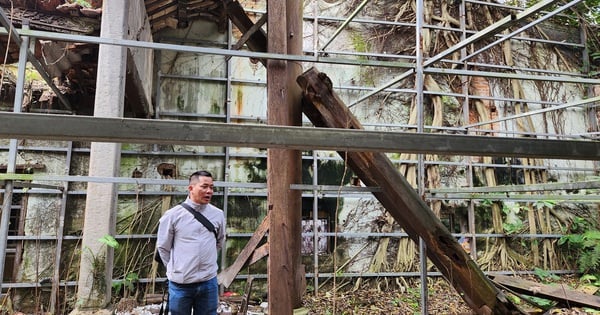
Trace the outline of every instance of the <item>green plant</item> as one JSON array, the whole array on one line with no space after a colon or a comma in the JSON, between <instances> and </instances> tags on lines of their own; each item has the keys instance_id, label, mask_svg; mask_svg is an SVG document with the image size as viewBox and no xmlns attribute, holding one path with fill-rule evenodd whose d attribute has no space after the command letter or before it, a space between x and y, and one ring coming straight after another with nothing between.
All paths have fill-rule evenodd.
<instances>
[{"instance_id":1,"label":"green plant","mask_svg":"<svg viewBox=\"0 0 600 315\"><path fill-rule=\"evenodd\" d=\"M113 236L109 235L106 235L101 238L98 240L102 243L106 244L107 246L115 249L119 247L119 243L118 242Z\"/></svg>"},{"instance_id":2,"label":"green plant","mask_svg":"<svg viewBox=\"0 0 600 315\"><path fill-rule=\"evenodd\" d=\"M551 282L560 280L560 277L546 270L538 268L535 268L534 271L535 275L544 283L549 283Z\"/></svg>"},{"instance_id":3,"label":"green plant","mask_svg":"<svg viewBox=\"0 0 600 315\"><path fill-rule=\"evenodd\" d=\"M105 260L106 256L104 252L100 251L97 254L90 248L86 246L81 250L83 251L82 256L87 252L86 258L89 262L91 267L91 279L92 277L91 289L87 298L89 302L92 300L95 294L99 296L103 295L106 290L104 284L106 279L105 274ZM82 305L86 303L82 297L75 304Z\"/></svg>"},{"instance_id":4,"label":"green plant","mask_svg":"<svg viewBox=\"0 0 600 315\"><path fill-rule=\"evenodd\" d=\"M504 229L507 234L513 234L518 233L524 229L524 225L523 221L519 218L519 214L523 207L515 203L516 204L504 203L502 210L506 216L506 222L502 224Z\"/></svg>"},{"instance_id":5,"label":"green plant","mask_svg":"<svg viewBox=\"0 0 600 315\"><path fill-rule=\"evenodd\" d=\"M544 208L545 207L551 208L555 206L556 205L556 201L550 200L541 200L534 203L534 208L538 210L540 210Z\"/></svg>"},{"instance_id":6,"label":"green plant","mask_svg":"<svg viewBox=\"0 0 600 315\"><path fill-rule=\"evenodd\" d=\"M586 219L584 218L576 217L573 221L573 223L571 227L571 231L586 232L584 231L590 230L591 226L590 222Z\"/></svg>"},{"instance_id":7,"label":"green plant","mask_svg":"<svg viewBox=\"0 0 600 315\"><path fill-rule=\"evenodd\" d=\"M129 297L131 293L135 292L135 284L139 281L139 277L137 273L128 273L124 278L123 280L115 281L117 282L113 283L113 288L115 292L119 292L123 289L123 296L125 297Z\"/></svg>"},{"instance_id":8,"label":"green plant","mask_svg":"<svg viewBox=\"0 0 600 315\"><path fill-rule=\"evenodd\" d=\"M600 274L600 231L596 230L589 230L581 234L571 234L562 236L559 240L557 244L567 246L575 252L579 271L585 274L598 275Z\"/></svg>"},{"instance_id":9,"label":"green plant","mask_svg":"<svg viewBox=\"0 0 600 315\"><path fill-rule=\"evenodd\" d=\"M537 306L544 310L547 310L555 306L557 303L554 301L533 296L527 296L526 298L528 302Z\"/></svg>"},{"instance_id":10,"label":"green plant","mask_svg":"<svg viewBox=\"0 0 600 315\"><path fill-rule=\"evenodd\" d=\"M515 295L508 295L507 298L514 304L518 305L522 304L522 299Z\"/></svg>"},{"instance_id":11,"label":"green plant","mask_svg":"<svg viewBox=\"0 0 600 315\"><path fill-rule=\"evenodd\" d=\"M85 0L74 0L70 2L75 3L81 5L82 7L89 8L91 7L91 3L90 5L89 1Z\"/></svg>"},{"instance_id":12,"label":"green plant","mask_svg":"<svg viewBox=\"0 0 600 315\"><path fill-rule=\"evenodd\" d=\"M600 287L600 280L598 276L588 274L584 274L580 279L580 281L598 287Z\"/></svg>"},{"instance_id":13,"label":"green plant","mask_svg":"<svg viewBox=\"0 0 600 315\"><path fill-rule=\"evenodd\" d=\"M123 297L129 297L135 290L135 284L139 281L139 277L137 273L133 272L128 272L121 281L119 280L113 283L112 287L113 287L114 292L121 292L123 289ZM121 247L119 243L112 235L106 235L99 239L99 241L114 249Z\"/></svg>"},{"instance_id":14,"label":"green plant","mask_svg":"<svg viewBox=\"0 0 600 315\"><path fill-rule=\"evenodd\" d=\"M481 201L481 205L484 206L491 207L493 205L493 201L488 199L484 199Z\"/></svg>"}]
</instances>

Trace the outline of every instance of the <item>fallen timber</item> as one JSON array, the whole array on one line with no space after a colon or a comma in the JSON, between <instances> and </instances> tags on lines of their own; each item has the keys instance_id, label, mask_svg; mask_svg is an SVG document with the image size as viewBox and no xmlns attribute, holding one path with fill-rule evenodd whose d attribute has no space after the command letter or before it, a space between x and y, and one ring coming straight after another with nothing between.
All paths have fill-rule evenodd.
<instances>
[{"instance_id":1,"label":"fallen timber","mask_svg":"<svg viewBox=\"0 0 600 315\"><path fill-rule=\"evenodd\" d=\"M417 243L420 237L426 245L428 257L447 280L458 292L466 303L478 314L527 314L507 299L506 295L486 276L432 211L395 167L384 153L376 152L338 152L365 185L375 187L380 187L380 191L372 193L408 234L411 239ZM316 127L363 129L362 125L333 91L330 80L325 73L320 72L313 67L297 78L297 82L303 90L303 111Z\"/></svg>"}]
</instances>

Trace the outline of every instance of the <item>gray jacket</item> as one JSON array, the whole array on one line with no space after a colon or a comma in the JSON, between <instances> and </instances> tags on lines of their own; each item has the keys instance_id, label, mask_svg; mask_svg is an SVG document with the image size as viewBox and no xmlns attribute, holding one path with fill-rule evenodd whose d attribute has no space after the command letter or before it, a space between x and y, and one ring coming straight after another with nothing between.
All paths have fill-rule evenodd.
<instances>
[{"instance_id":1,"label":"gray jacket","mask_svg":"<svg viewBox=\"0 0 600 315\"><path fill-rule=\"evenodd\" d=\"M215 226L217 237L201 223L186 209L180 205L175 206L164 213L160 219L157 237L157 250L167 270L167 278L171 281L182 284L196 283L209 280L216 276L218 271L217 254L224 244L225 238L225 223L224 214L222 210L210 204L204 205L196 204L188 198L184 202L201 213Z\"/></svg>"}]
</instances>

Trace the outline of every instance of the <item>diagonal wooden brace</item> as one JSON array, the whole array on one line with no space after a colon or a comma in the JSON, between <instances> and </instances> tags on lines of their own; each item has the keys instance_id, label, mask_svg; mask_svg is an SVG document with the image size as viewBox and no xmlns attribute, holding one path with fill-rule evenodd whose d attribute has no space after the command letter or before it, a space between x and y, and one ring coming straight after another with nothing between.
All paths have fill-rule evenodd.
<instances>
[{"instance_id":1,"label":"diagonal wooden brace","mask_svg":"<svg viewBox=\"0 0 600 315\"><path fill-rule=\"evenodd\" d=\"M415 242L422 238L426 244L428 257L461 295L467 304L478 314L526 314L507 299L505 295L490 281L433 212L396 168L383 152L338 152L351 168L367 186L382 188L373 194ZM361 124L334 92L330 80L326 74L311 68L296 79L304 92L303 111L316 127L359 129L364 129Z\"/></svg>"}]
</instances>

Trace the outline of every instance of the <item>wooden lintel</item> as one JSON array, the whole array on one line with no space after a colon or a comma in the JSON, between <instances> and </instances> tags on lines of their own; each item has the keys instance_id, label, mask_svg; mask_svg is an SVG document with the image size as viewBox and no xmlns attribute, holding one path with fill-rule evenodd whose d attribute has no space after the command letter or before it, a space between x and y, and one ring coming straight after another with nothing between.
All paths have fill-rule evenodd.
<instances>
[{"instance_id":1,"label":"wooden lintel","mask_svg":"<svg viewBox=\"0 0 600 315\"><path fill-rule=\"evenodd\" d=\"M416 243L421 238L426 245L428 257L460 294L467 304L478 314L526 314L508 300L504 294L485 275L433 212L396 168L384 153L370 152L339 152L343 159L366 186L380 187L381 191L372 193ZM312 67L296 79L304 92L303 111L316 127L359 129L364 129L357 119L333 91L331 81L326 75Z\"/></svg>"},{"instance_id":2,"label":"wooden lintel","mask_svg":"<svg viewBox=\"0 0 600 315\"><path fill-rule=\"evenodd\" d=\"M254 251L261 241L266 234L269 228L269 215L267 214L257 229L251 237L244 248L240 253L233 264L228 267L218 274L217 279L218 279L218 283L224 285L227 289L241 269L252 255Z\"/></svg>"}]
</instances>

